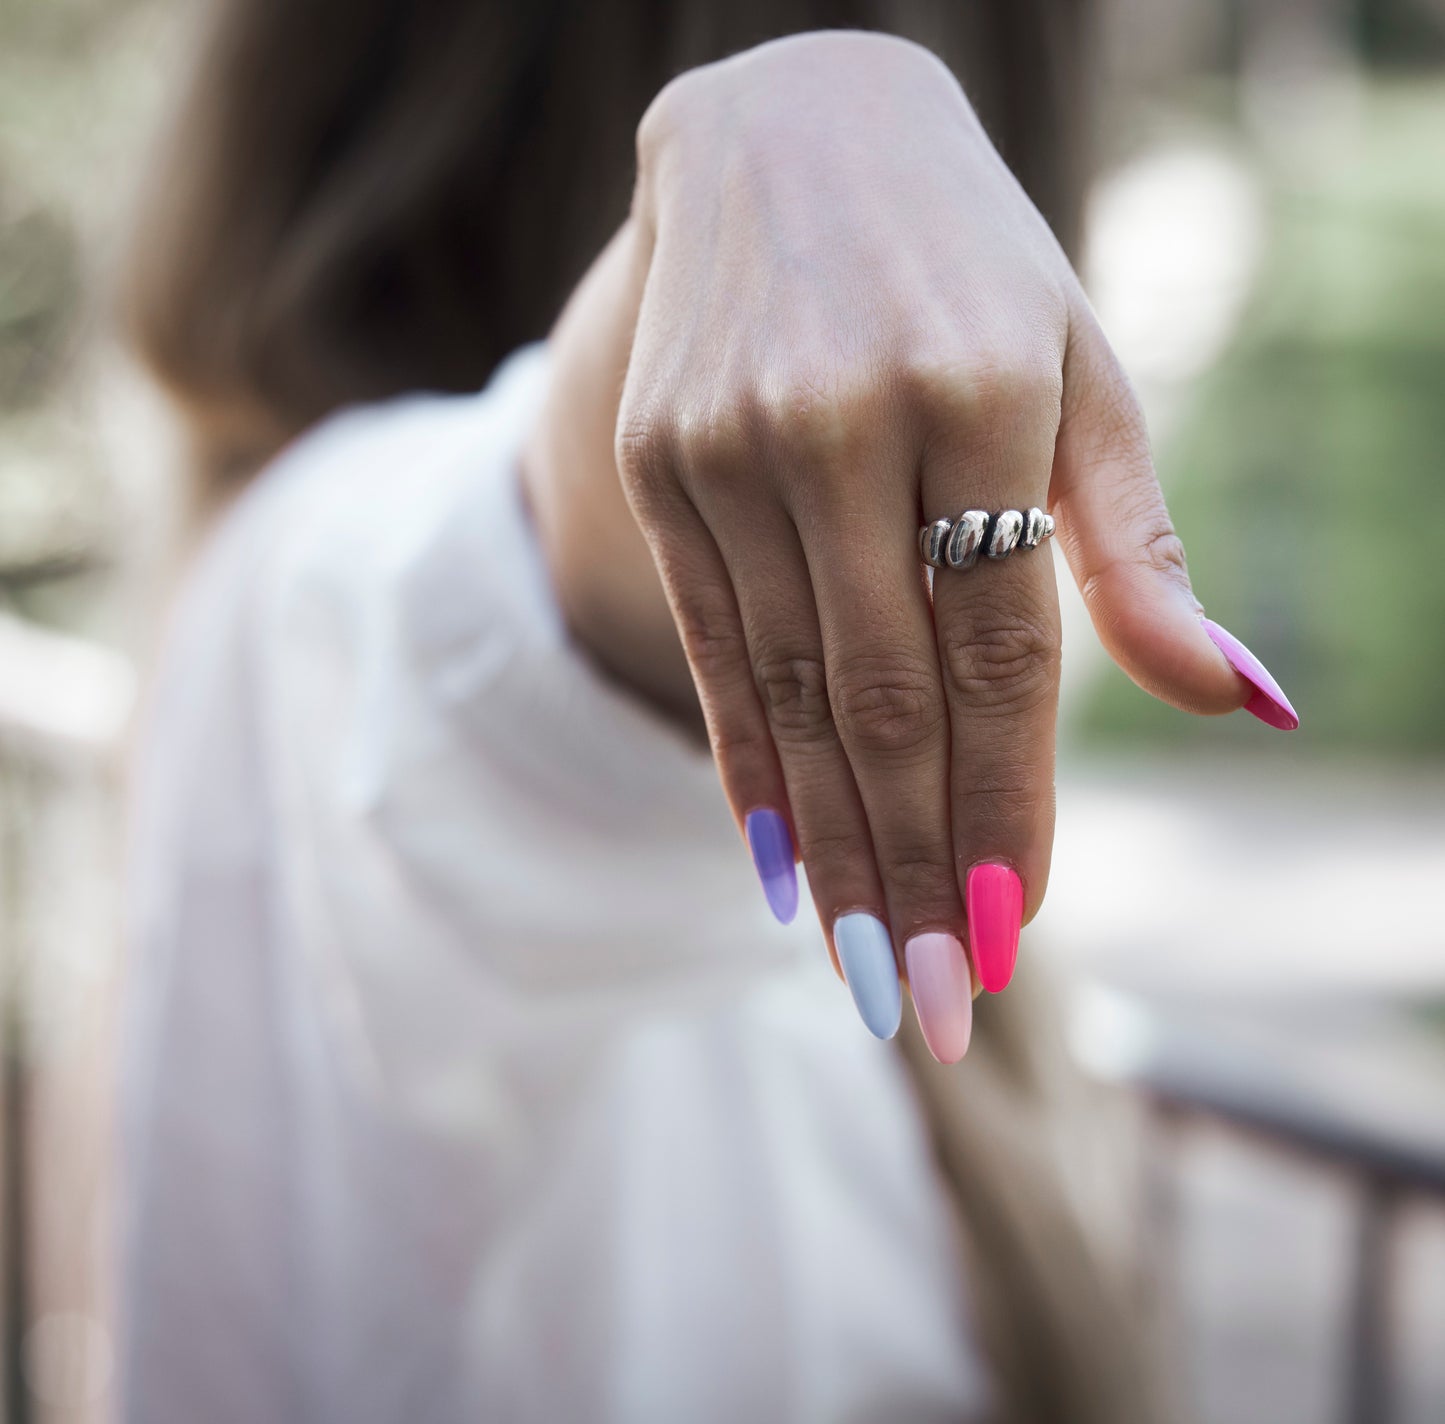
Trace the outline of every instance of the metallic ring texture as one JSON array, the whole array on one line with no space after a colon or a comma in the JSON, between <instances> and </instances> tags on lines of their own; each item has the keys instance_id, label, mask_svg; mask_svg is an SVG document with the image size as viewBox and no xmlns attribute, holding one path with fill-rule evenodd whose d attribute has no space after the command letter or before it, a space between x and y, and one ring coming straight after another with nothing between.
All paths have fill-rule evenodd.
<instances>
[{"instance_id":1,"label":"metallic ring texture","mask_svg":"<svg viewBox=\"0 0 1445 1424\"><path fill-rule=\"evenodd\" d=\"M954 518L941 518L923 526L918 535L919 552L923 562L933 568L963 570L973 567L981 555L994 560L1002 559L1017 549L1034 549L1054 534L1054 518L1036 506L1025 511L1009 509L991 513L983 510L968 510Z\"/></svg>"}]
</instances>

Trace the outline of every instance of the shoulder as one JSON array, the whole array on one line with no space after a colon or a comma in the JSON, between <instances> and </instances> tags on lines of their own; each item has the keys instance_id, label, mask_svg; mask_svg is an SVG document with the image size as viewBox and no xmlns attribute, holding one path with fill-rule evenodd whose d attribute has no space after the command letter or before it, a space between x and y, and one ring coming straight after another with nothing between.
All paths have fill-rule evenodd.
<instances>
[{"instance_id":1,"label":"shoulder","mask_svg":"<svg viewBox=\"0 0 1445 1424\"><path fill-rule=\"evenodd\" d=\"M495 617L497 600L476 584L507 559L523 558L529 538L516 480L520 451L545 390L546 360L543 348L525 348L503 365L483 392L462 398L419 394L338 413L298 439L261 472L210 531L174 601L151 686L139 752L143 783L185 786L242 742L316 740L322 707L365 666L380 676L414 664L404 645L411 637L436 640L428 620L466 606L473 623ZM549 616L545 584L533 579L527 598L528 615L545 631ZM460 554L454 546L481 540L497 547ZM417 583L437 585L442 596L415 594Z\"/></svg>"},{"instance_id":2,"label":"shoulder","mask_svg":"<svg viewBox=\"0 0 1445 1424\"><path fill-rule=\"evenodd\" d=\"M401 816L418 819L414 798L454 799L488 772L533 808L545 804L615 820L617 804L711 825L716 817L716 783L710 759L650 708L606 679L568 636L520 490L520 458L546 391L546 352L528 347L511 358L478 397L417 396L343 413L314 430L275 460L223 521L183 594L160 682L162 696L203 742L244 718L252 725L275 787L308 786L337 808L394 832ZM501 803L494 783L468 805L467 819Z\"/></svg>"},{"instance_id":3,"label":"shoulder","mask_svg":"<svg viewBox=\"0 0 1445 1424\"><path fill-rule=\"evenodd\" d=\"M521 451L546 390L545 349L530 346L508 359L481 393L466 396L412 395L337 413L297 439L262 470L212 528L177 596L158 670L156 696L162 702L184 701L244 663L249 687L261 688L286 665L318 645L350 653L401 626L424 640L435 635L427 620L464 603L480 618L495 604L495 591L518 583L499 579L501 564L525 558L532 539L521 503L518 477ZM524 583L532 619L548 623L550 599L535 575ZM405 609L420 602L433 606L417 627ZM419 584L432 586L424 599L408 593Z\"/></svg>"},{"instance_id":4,"label":"shoulder","mask_svg":"<svg viewBox=\"0 0 1445 1424\"><path fill-rule=\"evenodd\" d=\"M481 393L465 396L411 395L338 413L298 439L266 468L218 526L195 577L227 584L243 600L252 594L260 606L282 604L306 587L324 583L356 584L415 556L418 544L459 519L462 505L484 500L521 515L516 482L521 450L546 390L546 356L542 347L530 347L508 359Z\"/></svg>"}]
</instances>

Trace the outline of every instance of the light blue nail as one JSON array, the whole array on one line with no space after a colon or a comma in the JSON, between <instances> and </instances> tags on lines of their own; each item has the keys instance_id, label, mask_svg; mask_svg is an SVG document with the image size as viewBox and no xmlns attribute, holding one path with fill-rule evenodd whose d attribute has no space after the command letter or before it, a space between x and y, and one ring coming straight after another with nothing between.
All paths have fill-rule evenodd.
<instances>
[{"instance_id":1,"label":"light blue nail","mask_svg":"<svg viewBox=\"0 0 1445 1424\"><path fill-rule=\"evenodd\" d=\"M834 940L843 972L858 1011L868 1029L879 1039L889 1039L897 1032L901 1021L901 991L892 941L887 927L875 916L860 911L839 916L834 925Z\"/></svg>"}]
</instances>

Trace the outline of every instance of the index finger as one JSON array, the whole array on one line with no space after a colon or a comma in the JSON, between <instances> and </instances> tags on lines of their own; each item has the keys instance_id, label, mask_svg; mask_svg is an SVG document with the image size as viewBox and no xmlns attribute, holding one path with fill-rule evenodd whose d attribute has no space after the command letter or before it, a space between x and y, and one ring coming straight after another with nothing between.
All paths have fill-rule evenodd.
<instances>
[{"instance_id":1,"label":"index finger","mask_svg":"<svg viewBox=\"0 0 1445 1424\"><path fill-rule=\"evenodd\" d=\"M1029 535L1040 536L1053 447L1049 423L1024 416L999 435L980 442L960 460L931 466L924 473L925 511L950 518L972 510L987 517L963 523L954 538L960 555L972 536L993 546L976 549L972 563L937 570L934 581L934 623L951 730L950 794L954 852L964 900L971 959L983 988L994 993L1006 987L1014 971L1021 923L1039 908L1047 880L1054 826L1054 752L1060 657L1060 618L1051 555L1043 537L1031 548ZM1038 510L1032 531L1027 521Z\"/></svg>"}]
</instances>

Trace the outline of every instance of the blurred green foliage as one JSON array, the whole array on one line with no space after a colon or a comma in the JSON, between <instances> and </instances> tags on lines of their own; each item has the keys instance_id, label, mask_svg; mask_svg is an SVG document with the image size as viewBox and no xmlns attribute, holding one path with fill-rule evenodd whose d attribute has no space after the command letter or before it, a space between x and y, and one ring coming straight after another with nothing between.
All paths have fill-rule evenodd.
<instances>
[{"instance_id":1,"label":"blurred green foliage","mask_svg":"<svg viewBox=\"0 0 1445 1424\"><path fill-rule=\"evenodd\" d=\"M106 558L116 536L113 482L87 382L96 329L104 330L104 275L112 263L144 128L171 81L164 68L169 0L0 0L0 603L38 617L47 595ZM68 621L75 600L60 597Z\"/></svg>"},{"instance_id":2,"label":"blurred green foliage","mask_svg":"<svg viewBox=\"0 0 1445 1424\"><path fill-rule=\"evenodd\" d=\"M1200 383L1160 459L1173 513L1187 544L1194 583L1211 615L1246 641L1274 672L1302 715L1297 747L1398 754L1445 752L1445 296L1445 83L1373 80L1363 93L1357 126L1333 147L1270 177L1270 232L1253 299L1230 351ZM1186 719L1154 702L1109 667L1087 702L1081 730L1091 742L1146 738L1198 746L1232 744L1263 734L1251 718Z\"/></svg>"},{"instance_id":3,"label":"blurred green foliage","mask_svg":"<svg viewBox=\"0 0 1445 1424\"><path fill-rule=\"evenodd\" d=\"M63 371L64 340L76 300L78 288L76 242L72 230L57 213L41 208L13 215L4 205L4 189L0 186L0 409L29 406L49 393Z\"/></svg>"}]
</instances>

